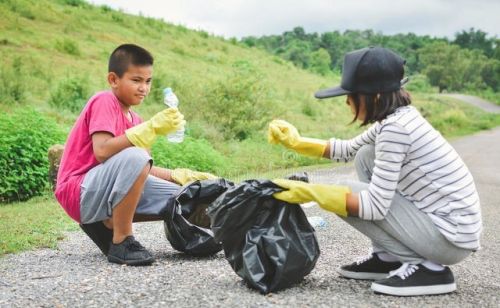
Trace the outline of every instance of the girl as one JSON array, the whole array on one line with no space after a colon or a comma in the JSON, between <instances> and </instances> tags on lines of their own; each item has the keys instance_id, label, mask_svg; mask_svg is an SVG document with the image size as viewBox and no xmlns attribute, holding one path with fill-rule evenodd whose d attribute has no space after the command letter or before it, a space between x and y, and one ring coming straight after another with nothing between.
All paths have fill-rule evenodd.
<instances>
[{"instance_id":1,"label":"girl","mask_svg":"<svg viewBox=\"0 0 500 308\"><path fill-rule=\"evenodd\" d=\"M472 176L455 150L422 116L416 108L412 107L409 94L402 88L405 62L400 56L385 48L371 47L347 53L344 59L341 86L317 92L315 96L321 98L347 95L347 102L354 115L354 120L360 120L362 126L373 123L364 133L350 140L342 140L333 138L328 141L301 137L295 127L283 120L274 120L269 125L268 137L271 143L279 143L302 154L339 160L353 159L360 181L344 186L313 184L280 179L273 181L286 190L273 196L278 199L293 203L315 201L323 208L339 215L350 225L371 239L373 252L368 256L356 262L339 267L339 273L346 278L375 280L370 287L377 293L406 296L449 293L456 289L453 273L446 265L457 264L479 248L479 238L482 227L479 199Z\"/></svg>"}]
</instances>

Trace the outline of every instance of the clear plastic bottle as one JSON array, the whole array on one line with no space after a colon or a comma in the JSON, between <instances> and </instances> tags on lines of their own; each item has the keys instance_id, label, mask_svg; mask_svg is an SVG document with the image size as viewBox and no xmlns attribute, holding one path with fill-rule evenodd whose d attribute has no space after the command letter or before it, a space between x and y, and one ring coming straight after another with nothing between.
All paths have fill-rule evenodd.
<instances>
[{"instance_id":1,"label":"clear plastic bottle","mask_svg":"<svg viewBox=\"0 0 500 308\"><path fill-rule=\"evenodd\" d=\"M164 98L164 104L168 106L169 107L177 107L177 109L179 105L179 101L177 97L171 88L166 88L163 90ZM167 140L170 142L175 143L179 143L183 142L185 130L184 127L174 132L167 135Z\"/></svg>"},{"instance_id":2,"label":"clear plastic bottle","mask_svg":"<svg viewBox=\"0 0 500 308\"><path fill-rule=\"evenodd\" d=\"M327 227L328 225L327 221L323 218L319 216L310 216L312 217L307 217L308 222L310 223L313 228L318 229L323 229Z\"/></svg>"}]
</instances>

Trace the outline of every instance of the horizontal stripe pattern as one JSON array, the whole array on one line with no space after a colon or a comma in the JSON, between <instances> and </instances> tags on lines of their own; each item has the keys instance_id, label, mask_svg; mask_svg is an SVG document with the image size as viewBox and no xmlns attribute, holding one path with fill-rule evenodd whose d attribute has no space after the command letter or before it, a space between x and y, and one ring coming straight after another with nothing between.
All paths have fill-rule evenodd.
<instances>
[{"instance_id":1,"label":"horizontal stripe pattern","mask_svg":"<svg viewBox=\"0 0 500 308\"><path fill-rule=\"evenodd\" d=\"M381 122L377 122L360 135L350 140L331 139L330 158L334 160L352 160L363 145L371 144L375 146L375 165L368 189L359 193L360 206L359 213L361 218L369 220L381 220L386 216L395 193L398 192L411 201L422 211L429 215L432 221L444 236L458 247L470 249L478 249L482 224L479 198L472 176L464 163L452 146L421 115L416 108L409 106L400 108Z\"/></svg>"}]
</instances>

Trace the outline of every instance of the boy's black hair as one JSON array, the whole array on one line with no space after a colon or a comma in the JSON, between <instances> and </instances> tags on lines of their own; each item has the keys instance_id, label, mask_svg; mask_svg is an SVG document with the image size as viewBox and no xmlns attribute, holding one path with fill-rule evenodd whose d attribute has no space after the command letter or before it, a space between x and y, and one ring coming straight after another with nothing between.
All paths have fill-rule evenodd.
<instances>
[{"instance_id":1,"label":"boy's black hair","mask_svg":"<svg viewBox=\"0 0 500 308\"><path fill-rule=\"evenodd\" d=\"M366 112L365 118L361 124L361 127L371 123L384 120L387 116L391 114L398 108L402 106L406 106L411 104L411 98L409 93L404 88L396 91L377 94L349 94L349 95L354 103L355 115L353 121L354 123L359 114L361 100L364 99Z\"/></svg>"},{"instance_id":2,"label":"boy's black hair","mask_svg":"<svg viewBox=\"0 0 500 308\"><path fill-rule=\"evenodd\" d=\"M113 72L121 78L131 64L136 65L142 66L153 65L154 59L150 52L143 48L139 46L132 44L122 44L115 49L112 53L109 59L108 72Z\"/></svg>"}]
</instances>

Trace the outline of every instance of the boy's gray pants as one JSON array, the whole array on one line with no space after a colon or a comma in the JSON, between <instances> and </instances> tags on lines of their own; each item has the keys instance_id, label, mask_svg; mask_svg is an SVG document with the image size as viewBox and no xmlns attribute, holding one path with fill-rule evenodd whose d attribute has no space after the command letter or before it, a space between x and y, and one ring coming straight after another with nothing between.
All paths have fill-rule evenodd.
<instances>
[{"instance_id":1,"label":"boy's gray pants","mask_svg":"<svg viewBox=\"0 0 500 308\"><path fill-rule=\"evenodd\" d=\"M386 252L394 256L403 262L418 264L426 260L448 265L458 263L471 254L472 251L455 246L442 235L427 214L421 211L410 201L403 197L400 193L396 192L387 215L384 220L373 221L363 220L357 217L340 217L345 221L372 240L373 252ZM370 181L374 166L375 154L375 149L373 145L365 145L358 150L355 159L355 167L360 181L351 181L343 184L350 186L353 192L357 192L368 189L368 185Z\"/></svg>"},{"instance_id":2,"label":"boy's gray pants","mask_svg":"<svg viewBox=\"0 0 500 308\"><path fill-rule=\"evenodd\" d=\"M90 170L85 176L81 186L80 203L81 224L87 224L111 218L113 210L128 193L142 171L148 164L152 164L152 159L146 150L136 147L129 147L114 155L103 163L96 166ZM162 215L165 211L168 200L179 190L180 186L174 183L149 175L148 175L139 201L135 211L136 214L151 215Z\"/></svg>"}]
</instances>

